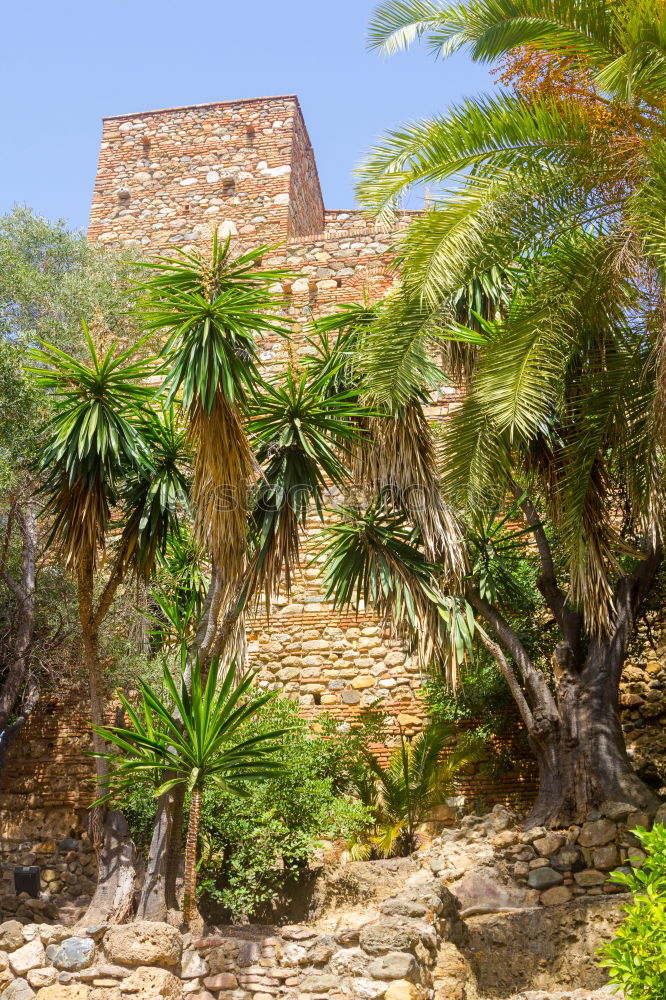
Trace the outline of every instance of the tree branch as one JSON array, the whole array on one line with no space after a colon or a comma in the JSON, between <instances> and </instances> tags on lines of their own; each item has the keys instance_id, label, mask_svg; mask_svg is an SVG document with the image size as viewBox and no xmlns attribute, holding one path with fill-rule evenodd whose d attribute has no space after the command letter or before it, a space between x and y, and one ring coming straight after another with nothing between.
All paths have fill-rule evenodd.
<instances>
[{"instance_id":1,"label":"tree branch","mask_svg":"<svg viewBox=\"0 0 666 1000\"><path fill-rule=\"evenodd\" d=\"M540 726L543 722L547 725L560 721L555 701L544 676L534 665L517 634L506 621L497 609L493 606L475 590L469 589L467 593L467 599L474 609L492 626L500 641L509 652L521 675L528 700L534 717L535 725Z\"/></svg>"},{"instance_id":2,"label":"tree branch","mask_svg":"<svg viewBox=\"0 0 666 1000\"><path fill-rule=\"evenodd\" d=\"M582 614L568 608L565 594L559 586L551 548L538 512L529 498L515 481L511 480L510 487L523 512L525 518L533 533L541 565L541 574L537 583L538 588L557 621L565 641L569 646L577 662L579 654L583 622Z\"/></svg>"}]
</instances>

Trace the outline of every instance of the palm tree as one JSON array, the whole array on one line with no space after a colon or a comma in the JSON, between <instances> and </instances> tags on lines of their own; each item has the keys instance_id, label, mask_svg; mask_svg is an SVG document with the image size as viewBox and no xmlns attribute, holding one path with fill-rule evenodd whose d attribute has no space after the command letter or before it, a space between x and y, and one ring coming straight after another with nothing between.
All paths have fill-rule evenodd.
<instances>
[{"instance_id":1,"label":"palm tree","mask_svg":"<svg viewBox=\"0 0 666 1000\"><path fill-rule=\"evenodd\" d=\"M106 687L99 649L100 630L118 590L129 571L147 579L170 531L177 529L179 509L187 502L187 485L181 465L186 460L172 414L163 419L150 406L154 391L145 382L155 369L152 361L137 358L141 344L120 353L113 347L99 356L84 324L84 333L89 355L83 362L48 344L33 353L37 383L49 393L53 415L44 430L39 462L44 510L52 525L50 538L76 576L79 612L94 729L93 743L97 756L97 796L104 796L107 778L103 743L98 731L105 718ZM133 850L125 822L117 812L94 811L92 821L98 864L98 886L89 911L89 919L123 920L132 906L133 880L126 871L133 867ZM113 532L115 517L121 531L97 600L95 583L102 577L100 563Z\"/></svg>"},{"instance_id":2,"label":"palm tree","mask_svg":"<svg viewBox=\"0 0 666 1000\"><path fill-rule=\"evenodd\" d=\"M220 613L233 597L236 585L246 565L246 497L256 475L256 464L243 422L247 400L258 379L257 360L258 336L283 336L285 332L278 315L283 299L271 289L290 276L284 270L260 270L262 258L271 248L263 246L233 258L229 239L220 243L215 235L210 256L180 250L175 257L162 257L137 265L149 272L139 286L143 299L140 315L147 330L168 335L162 348L164 388L169 403L178 398L188 417L188 431L194 447L194 478L192 490L196 538L210 556L212 570L207 612L197 646L203 665L212 653Z\"/></svg>"},{"instance_id":3,"label":"palm tree","mask_svg":"<svg viewBox=\"0 0 666 1000\"><path fill-rule=\"evenodd\" d=\"M663 42L666 15L662 2L525 0L471 0L467 3L391 0L379 7L371 31L371 42L389 52L425 35L440 56L465 47L476 60L529 56L561 73L561 87L536 87L534 93L508 92L465 103L441 117L397 130L372 152L360 172L360 200L377 215L390 215L401 193L417 182L442 185L441 199L410 227L399 247L405 288L399 302L369 334L361 363L369 385L385 398L403 401L416 369L413 356L446 339L457 344L465 357L462 375L466 399L446 426L441 486L468 529L478 520L478 510L516 503L539 558L544 611L556 625L552 678L536 664L498 606L481 591L478 573L469 574L462 592L491 633L478 633L512 687L539 763L542 785L530 821L567 825L606 797L650 805L654 799L629 768L617 708L618 688L627 647L640 606L662 562L663 475L664 235L665 178L663 152L666 49ZM469 282L483 280L494 268L510 275L511 297L471 325L452 313L451 303ZM406 311L422 321L411 325L401 321ZM392 353L395 366L381 360Z\"/></svg>"},{"instance_id":4,"label":"palm tree","mask_svg":"<svg viewBox=\"0 0 666 1000\"><path fill-rule=\"evenodd\" d=\"M364 758L375 784L365 782L358 788L364 804L373 810L375 817L375 835L371 838L377 852L384 858L397 854L405 857L417 848L417 827L429 819L436 808L444 803L453 793L456 780L464 768L480 759L486 738L473 732L459 736L453 726L432 723L415 737L406 737L401 728L398 746L392 750L386 765L370 751L365 751Z\"/></svg>"},{"instance_id":5,"label":"palm tree","mask_svg":"<svg viewBox=\"0 0 666 1000\"><path fill-rule=\"evenodd\" d=\"M137 709L123 695L119 695L131 727L97 727L97 733L102 742L114 744L115 752L104 752L103 758L110 770L107 798L122 791L135 791L138 782L151 782L154 795L160 796L177 786L184 786L190 797L188 828L185 855L183 917L189 925L196 915L197 851L203 791L213 786L243 796L245 782L264 780L282 772L282 766L276 756L279 750L278 740L287 730L279 730L248 735L243 729L274 694L252 695L253 676L249 673L236 684L234 664L220 676L218 657L213 657L204 683L200 663L194 664L190 679L186 679L187 649L183 646L181 656L181 676L178 684L165 664L163 678L169 701L140 679L141 706Z\"/></svg>"}]
</instances>

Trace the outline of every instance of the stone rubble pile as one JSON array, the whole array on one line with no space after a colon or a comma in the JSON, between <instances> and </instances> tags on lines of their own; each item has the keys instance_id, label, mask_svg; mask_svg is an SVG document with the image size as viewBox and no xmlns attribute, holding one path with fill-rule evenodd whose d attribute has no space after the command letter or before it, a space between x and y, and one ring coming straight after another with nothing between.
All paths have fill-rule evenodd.
<instances>
[{"instance_id":1,"label":"stone rubble pile","mask_svg":"<svg viewBox=\"0 0 666 1000\"><path fill-rule=\"evenodd\" d=\"M34 842L5 842L0 848L0 859L2 874L0 884L0 919L15 919L24 924L56 921L64 923L69 922L66 918L70 911L76 916L85 908L94 891L97 871L93 847L86 833L77 838L71 837L60 840L41 840ZM24 892L17 896L14 887L14 870L16 866L37 866L40 870L40 897L32 898Z\"/></svg>"}]
</instances>

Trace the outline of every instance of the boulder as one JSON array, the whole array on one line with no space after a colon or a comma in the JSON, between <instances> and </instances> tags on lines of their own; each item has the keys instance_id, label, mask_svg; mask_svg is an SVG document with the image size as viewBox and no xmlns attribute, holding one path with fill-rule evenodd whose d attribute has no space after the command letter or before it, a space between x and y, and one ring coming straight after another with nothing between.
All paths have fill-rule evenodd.
<instances>
[{"instance_id":1,"label":"boulder","mask_svg":"<svg viewBox=\"0 0 666 1000\"><path fill-rule=\"evenodd\" d=\"M238 988L238 981L235 975L228 973L220 973L204 978L204 985L207 989L216 991L223 990L234 990Z\"/></svg>"},{"instance_id":2,"label":"boulder","mask_svg":"<svg viewBox=\"0 0 666 1000\"><path fill-rule=\"evenodd\" d=\"M26 977L30 986L36 989L54 984L57 978L57 971L51 966L46 966L34 969L29 972Z\"/></svg>"},{"instance_id":3,"label":"boulder","mask_svg":"<svg viewBox=\"0 0 666 1000\"><path fill-rule=\"evenodd\" d=\"M369 960L367 955L358 947L340 949L332 956L329 963L331 971L338 976L345 976L350 975L363 977L366 972Z\"/></svg>"},{"instance_id":4,"label":"boulder","mask_svg":"<svg viewBox=\"0 0 666 1000\"><path fill-rule=\"evenodd\" d=\"M550 857L558 852L565 842L565 837L561 835L553 833L549 833L544 837L540 837L533 842L533 846L541 857Z\"/></svg>"},{"instance_id":5,"label":"boulder","mask_svg":"<svg viewBox=\"0 0 666 1000\"><path fill-rule=\"evenodd\" d=\"M379 982L375 980L363 978L358 978L349 980L349 986L353 991L354 1000L381 1000L385 995L385 983Z\"/></svg>"},{"instance_id":6,"label":"boulder","mask_svg":"<svg viewBox=\"0 0 666 1000\"><path fill-rule=\"evenodd\" d=\"M450 887L459 901L462 912L473 907L482 907L490 909L502 909L508 907L518 907L524 904L524 890L514 885L508 885L502 884L499 874L490 869L486 875L476 871L470 872Z\"/></svg>"},{"instance_id":7,"label":"boulder","mask_svg":"<svg viewBox=\"0 0 666 1000\"><path fill-rule=\"evenodd\" d=\"M601 818L597 820L585 822L578 837L578 843L584 847L591 847L602 846L615 839L617 831L617 827L615 823L608 819Z\"/></svg>"},{"instance_id":8,"label":"boulder","mask_svg":"<svg viewBox=\"0 0 666 1000\"><path fill-rule=\"evenodd\" d=\"M181 963L181 978L187 980L196 978L207 975L210 972L208 963L201 957L197 951L190 949L183 952Z\"/></svg>"},{"instance_id":9,"label":"boulder","mask_svg":"<svg viewBox=\"0 0 666 1000\"><path fill-rule=\"evenodd\" d=\"M540 890L548 889L562 884L564 879L562 874L549 867L541 867L530 871L528 878L528 885L532 888Z\"/></svg>"},{"instance_id":10,"label":"boulder","mask_svg":"<svg viewBox=\"0 0 666 1000\"><path fill-rule=\"evenodd\" d=\"M590 887L595 887L601 885L605 882L606 876L601 872L597 871L594 869L588 869L574 873L574 879L578 885L585 888Z\"/></svg>"},{"instance_id":11,"label":"boulder","mask_svg":"<svg viewBox=\"0 0 666 1000\"><path fill-rule=\"evenodd\" d=\"M6 988L2 994L2 1000L32 1000L36 995L26 980L22 978L17 978ZM53 995L53 1000L56 1000L55 995Z\"/></svg>"},{"instance_id":12,"label":"boulder","mask_svg":"<svg viewBox=\"0 0 666 1000\"><path fill-rule=\"evenodd\" d=\"M373 956L385 954L394 951L414 951L421 938L420 928L407 919L389 918L388 919L369 924L361 928L359 935L359 942L364 951Z\"/></svg>"},{"instance_id":13,"label":"boulder","mask_svg":"<svg viewBox=\"0 0 666 1000\"><path fill-rule=\"evenodd\" d=\"M424 917L427 912L427 908L422 903L398 897L389 899L383 902L380 907L381 912L386 915L391 916Z\"/></svg>"},{"instance_id":14,"label":"boulder","mask_svg":"<svg viewBox=\"0 0 666 1000\"><path fill-rule=\"evenodd\" d=\"M370 976L381 980L412 980L418 977L418 966L415 959L411 954L404 952L390 952L374 960L367 971Z\"/></svg>"},{"instance_id":15,"label":"boulder","mask_svg":"<svg viewBox=\"0 0 666 1000\"><path fill-rule=\"evenodd\" d=\"M105 953L111 961L129 965L157 965L176 966L181 959L183 944L182 936L176 928L161 922L138 921L131 924L114 926L108 930L103 940Z\"/></svg>"},{"instance_id":16,"label":"boulder","mask_svg":"<svg viewBox=\"0 0 666 1000\"><path fill-rule=\"evenodd\" d=\"M61 970L70 972L79 971L91 966L96 956L96 944L91 938L75 936L65 939L58 945L53 944L48 946L46 954L55 967Z\"/></svg>"},{"instance_id":17,"label":"boulder","mask_svg":"<svg viewBox=\"0 0 666 1000\"><path fill-rule=\"evenodd\" d=\"M567 886L558 886L549 889L543 892L540 897L540 902L546 906L559 905L570 902L572 896L572 892Z\"/></svg>"},{"instance_id":18,"label":"boulder","mask_svg":"<svg viewBox=\"0 0 666 1000\"><path fill-rule=\"evenodd\" d=\"M24 976L31 970L45 965L46 959L46 954L41 941L38 937L37 939L30 941L9 955L9 963L12 970L16 976Z\"/></svg>"},{"instance_id":19,"label":"boulder","mask_svg":"<svg viewBox=\"0 0 666 1000\"><path fill-rule=\"evenodd\" d=\"M23 926L18 920L9 920L0 924L0 950L9 951L13 951L22 946L26 941L23 930Z\"/></svg>"},{"instance_id":20,"label":"boulder","mask_svg":"<svg viewBox=\"0 0 666 1000\"><path fill-rule=\"evenodd\" d=\"M121 982L120 987L121 995L129 1000L182 1000L182 983L174 974L166 970L150 967L139 967L126 979Z\"/></svg>"},{"instance_id":21,"label":"boulder","mask_svg":"<svg viewBox=\"0 0 666 1000\"><path fill-rule=\"evenodd\" d=\"M384 1000L420 1000L421 992L415 985L406 981L397 981L390 984L384 995Z\"/></svg>"}]
</instances>

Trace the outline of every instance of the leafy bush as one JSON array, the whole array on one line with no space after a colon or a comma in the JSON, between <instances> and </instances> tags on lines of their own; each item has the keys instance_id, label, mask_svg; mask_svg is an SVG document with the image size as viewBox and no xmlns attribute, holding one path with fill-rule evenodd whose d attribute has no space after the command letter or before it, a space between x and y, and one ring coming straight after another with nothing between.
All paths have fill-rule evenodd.
<instances>
[{"instance_id":1,"label":"leafy bush","mask_svg":"<svg viewBox=\"0 0 666 1000\"><path fill-rule=\"evenodd\" d=\"M628 1000L663 1000L666 996L666 828L658 823L650 832L640 827L634 831L648 855L643 866L635 869L621 868L613 873L611 880L633 894L633 902L624 908L627 915L614 937L599 951L603 958L601 964L609 970L610 982L623 990Z\"/></svg>"},{"instance_id":2,"label":"leafy bush","mask_svg":"<svg viewBox=\"0 0 666 1000\"><path fill-rule=\"evenodd\" d=\"M288 885L301 876L322 846L359 840L374 820L370 811L351 795L357 774L365 769L360 749L380 734L382 717L368 712L356 729L341 733L338 722L326 717L315 726L298 716L298 706L286 697L277 697L258 712L256 719L243 730L242 737L286 727L290 732L282 738L281 757L288 773L257 784L248 784L242 799L217 789L204 793L201 819L199 881L202 904L211 903L224 909L234 920L251 917L262 907L270 907ZM141 789L123 798L122 805L136 844L146 852L152 833L156 801Z\"/></svg>"}]
</instances>

